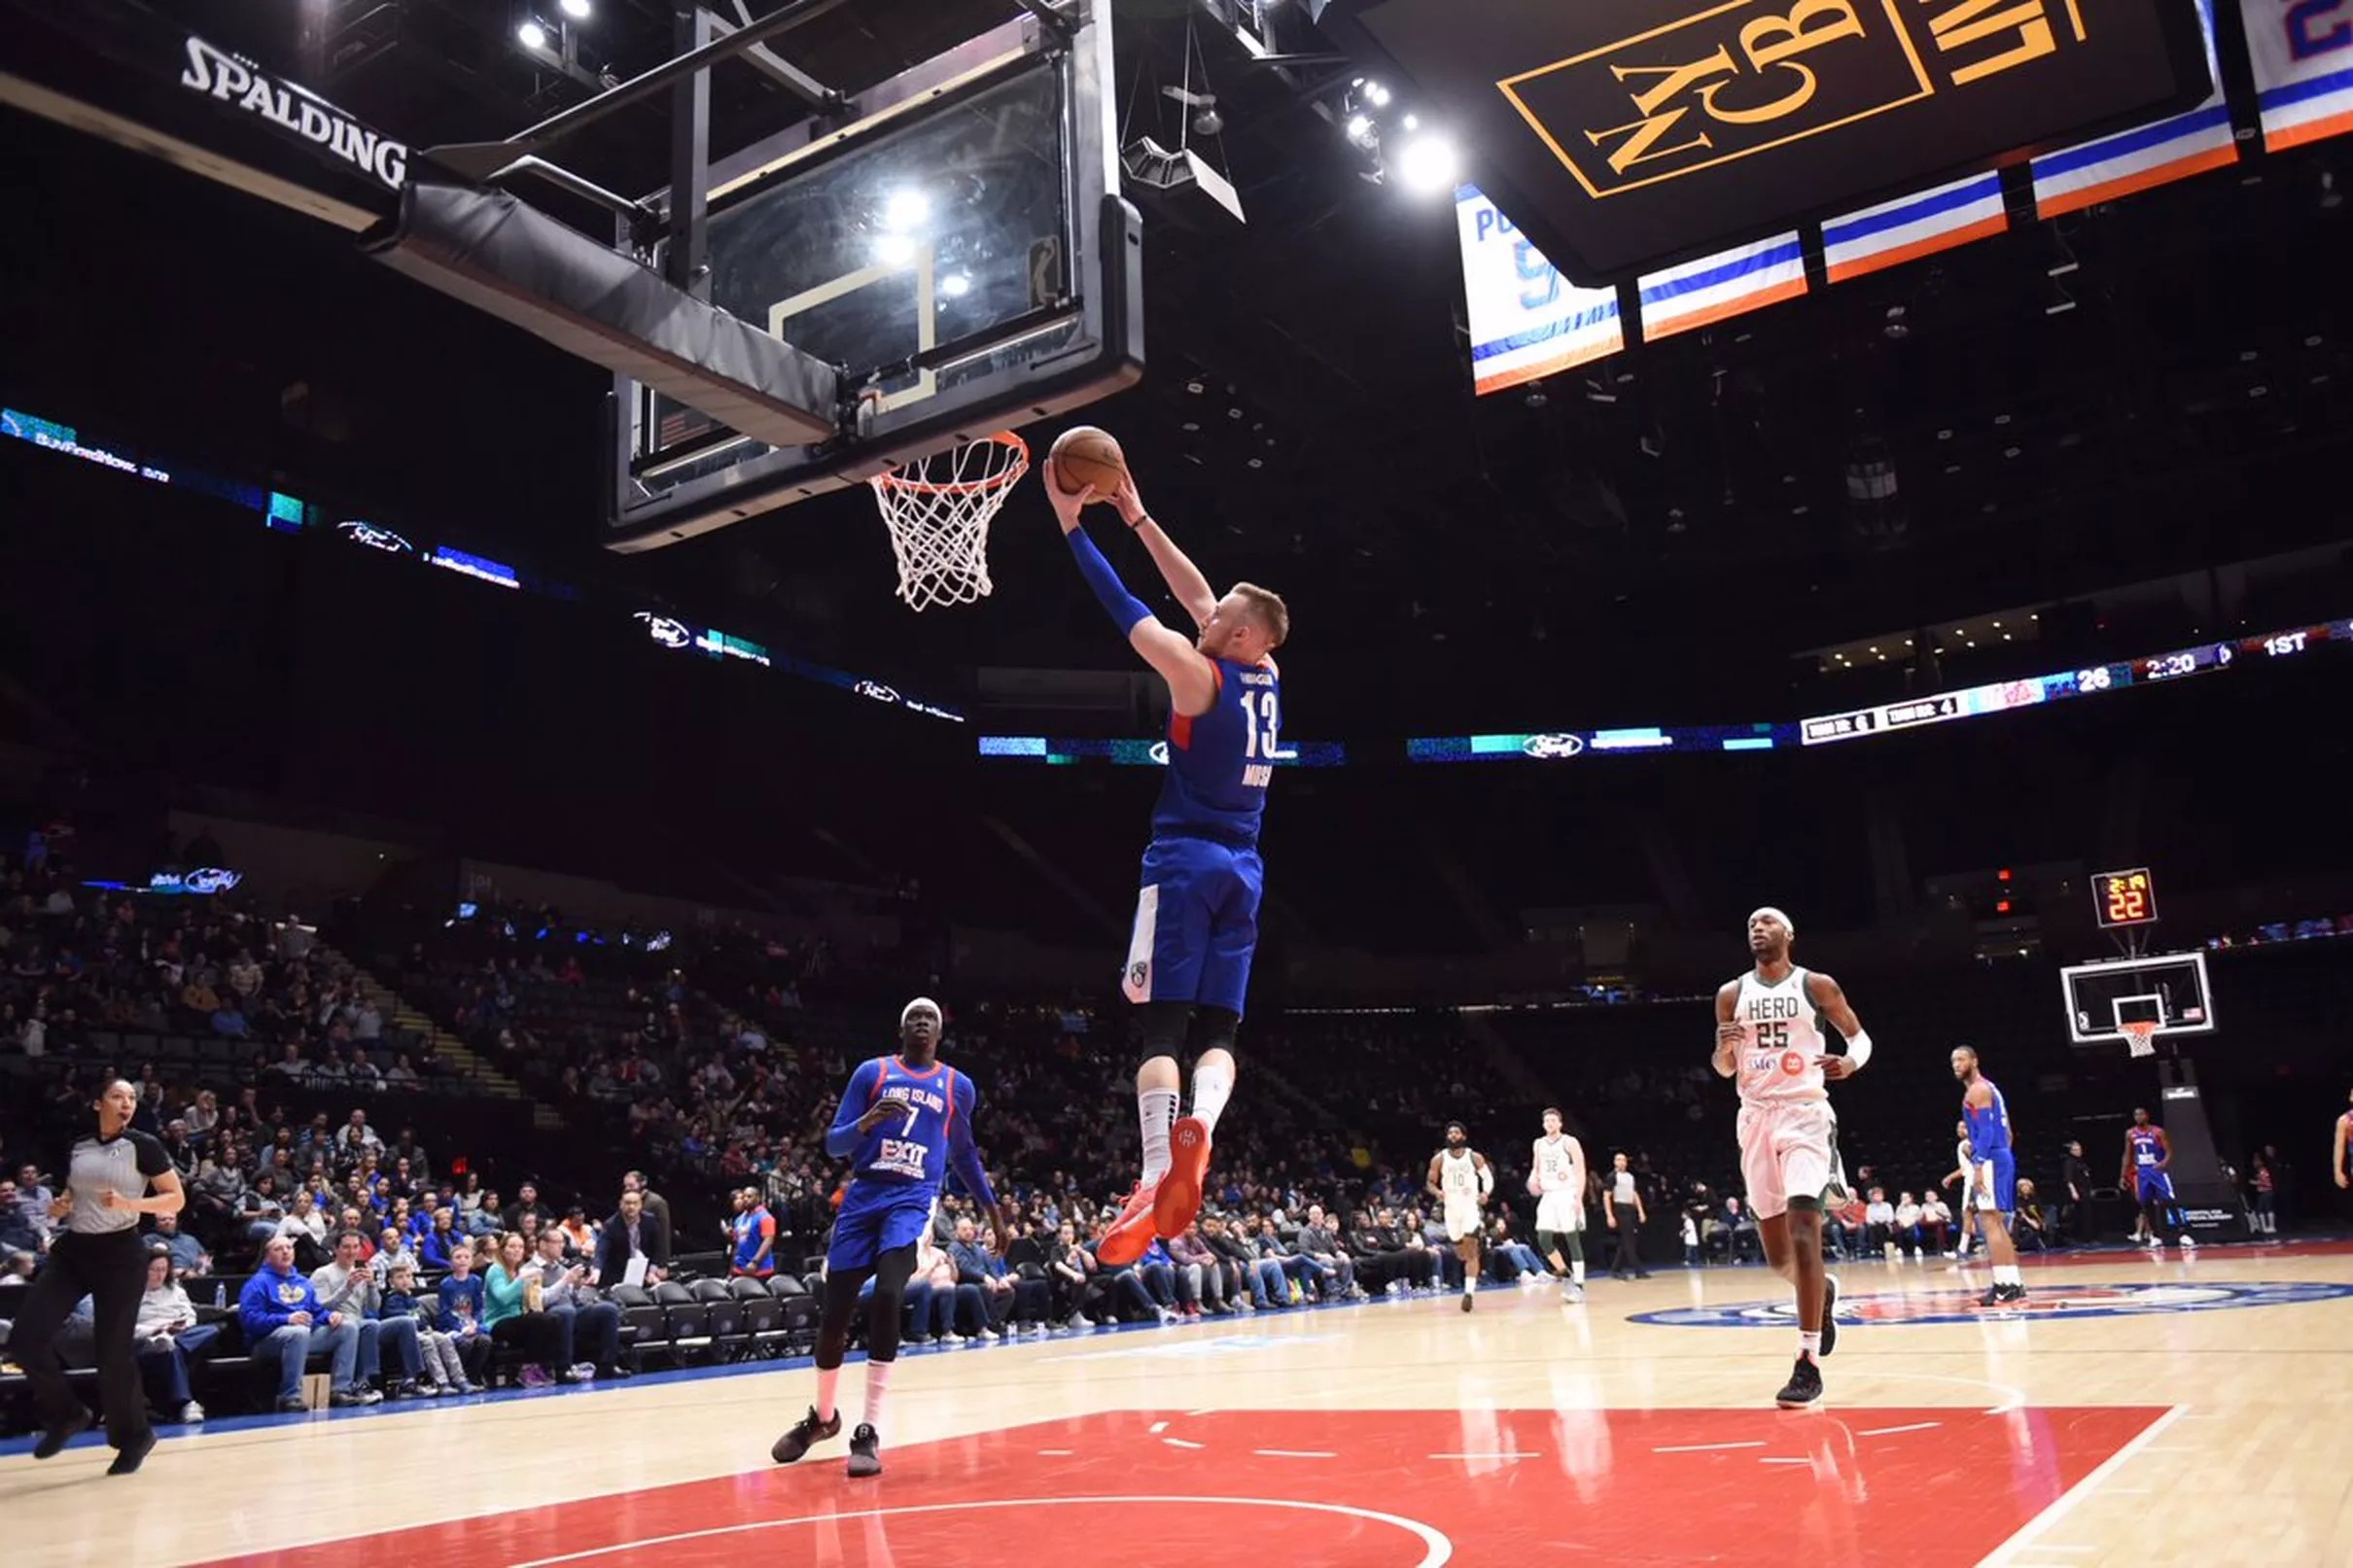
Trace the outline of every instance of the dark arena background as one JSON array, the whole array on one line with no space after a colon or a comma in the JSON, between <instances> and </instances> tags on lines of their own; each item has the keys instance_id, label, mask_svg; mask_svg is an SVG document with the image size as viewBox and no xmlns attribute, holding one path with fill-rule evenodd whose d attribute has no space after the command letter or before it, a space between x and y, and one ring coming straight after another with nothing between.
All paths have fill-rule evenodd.
<instances>
[{"instance_id":1,"label":"dark arena background","mask_svg":"<svg viewBox=\"0 0 2353 1568\"><path fill-rule=\"evenodd\" d=\"M1128 1564L1260 1551L1293 1563L2337 1564L2353 1559L2353 1502L2320 1433L2353 1393L2353 0L2027 0L2014 7L1385 0L156 0L0 10L0 1508L11 1564L738 1562ZM1155 1008L1133 1004L1140 869L1161 783L1208 742L1073 574L1046 489L1053 438L1081 423L1111 431L1148 511L1209 578L1281 593L1292 622L1264 721L1264 880L1233 1101L1215 1123L1198 1230L1105 1260L1142 1150L1132 1104ZM883 1475L853 1479L838 1442L780 1466L769 1445L834 1389L820 1326L852 1161L825 1138L858 1064L894 1052L912 997L933 997L1008 1235L951 1178L908 1283L897 1363L858 1309L839 1406L878 1429ZM1815 1230L1750 1214L1735 1087L1710 1070L1719 986L1747 972L1756 909L1786 911L1798 965L1834 977L1877 1046L1830 1094L1840 1171ZM46 1311L89 1237L90 1106L120 1078L180 1179L124 1378L113 1313ZM1950 1052L1967 1044L2002 1089L2023 1296L1988 1259ZM1838 1282L1812 1408L1775 1408L1802 1313L1775 1261L1813 1233ZM1493 1173L1467 1282L1431 1164L1457 1120ZM1126 587L1188 640L1190 603L1106 505L1080 516ZM2171 1198L2143 1202L2134 1110L2162 1131ZM1583 1151L1570 1186L1538 1177L1547 1106ZM918 503L953 525L910 564ZM38 1395L58 1365L88 1433ZM322 1326L266 1338L307 1288ZM372 1282L323 1326L344 1268Z\"/></svg>"}]
</instances>

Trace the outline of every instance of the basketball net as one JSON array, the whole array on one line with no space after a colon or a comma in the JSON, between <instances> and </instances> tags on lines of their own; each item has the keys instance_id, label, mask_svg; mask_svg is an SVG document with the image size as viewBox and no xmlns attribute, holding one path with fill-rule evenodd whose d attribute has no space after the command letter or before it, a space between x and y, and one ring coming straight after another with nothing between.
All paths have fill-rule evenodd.
<instances>
[{"instance_id":1,"label":"basketball net","mask_svg":"<svg viewBox=\"0 0 2353 1568\"><path fill-rule=\"evenodd\" d=\"M2118 1027L2126 1039L2129 1056L2134 1059L2153 1057L2155 1050L2154 1041L2160 1026L2155 1020L2121 1023Z\"/></svg>"},{"instance_id":2,"label":"basketball net","mask_svg":"<svg viewBox=\"0 0 2353 1568\"><path fill-rule=\"evenodd\" d=\"M913 610L975 602L993 591L986 555L990 523L1029 468L1027 443L1011 433L1000 433L913 460L868 480L890 532L898 575L897 596Z\"/></svg>"}]
</instances>

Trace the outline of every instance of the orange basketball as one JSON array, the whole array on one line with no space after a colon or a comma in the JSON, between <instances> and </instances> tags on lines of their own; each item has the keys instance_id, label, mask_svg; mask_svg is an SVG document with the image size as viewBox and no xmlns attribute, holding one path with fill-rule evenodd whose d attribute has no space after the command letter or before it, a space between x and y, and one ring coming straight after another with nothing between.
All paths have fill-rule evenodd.
<instances>
[{"instance_id":1,"label":"orange basketball","mask_svg":"<svg viewBox=\"0 0 2353 1568\"><path fill-rule=\"evenodd\" d=\"M1056 438L1049 452L1050 480L1066 495L1076 493L1092 484L1098 503L1107 503L1128 477L1123 454L1117 440L1106 432L1095 427L1082 426L1070 429Z\"/></svg>"}]
</instances>

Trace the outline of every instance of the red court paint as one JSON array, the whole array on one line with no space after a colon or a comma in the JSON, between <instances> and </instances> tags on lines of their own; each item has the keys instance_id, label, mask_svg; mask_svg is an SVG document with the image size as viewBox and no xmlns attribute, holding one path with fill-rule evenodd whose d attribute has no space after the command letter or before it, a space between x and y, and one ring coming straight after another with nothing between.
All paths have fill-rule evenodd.
<instances>
[{"instance_id":1,"label":"red court paint","mask_svg":"<svg viewBox=\"0 0 2353 1568\"><path fill-rule=\"evenodd\" d=\"M750 1461L743 1474L237 1558L266 1568L347 1568L355 1559L421 1568L573 1563L588 1568L708 1568L761 1559L818 1568L908 1568L1015 1557L1028 1568L1077 1568L1134 1561L1348 1562L1373 1568L1501 1563L1523 1555L1575 1552L1581 1562L1653 1565L1671 1561L1803 1562L1809 1568L1965 1568L2011 1536L2162 1413L2155 1408L2030 1408L1992 1416L1971 1408L1872 1408L1785 1412L1769 1410L1113 1412L884 1450L887 1472L878 1481L849 1482L838 1441L790 1469ZM774 1434L746 1431L748 1462Z\"/></svg>"}]
</instances>

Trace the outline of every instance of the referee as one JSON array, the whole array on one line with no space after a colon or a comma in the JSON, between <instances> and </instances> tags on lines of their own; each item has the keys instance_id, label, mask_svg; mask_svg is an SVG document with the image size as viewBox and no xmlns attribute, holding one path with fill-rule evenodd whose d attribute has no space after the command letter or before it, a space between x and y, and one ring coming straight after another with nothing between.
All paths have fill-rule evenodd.
<instances>
[{"instance_id":1,"label":"referee","mask_svg":"<svg viewBox=\"0 0 2353 1568\"><path fill-rule=\"evenodd\" d=\"M94 1105L95 1119L72 1142L65 1185L53 1205L52 1216L67 1225L32 1284L12 1331L10 1349L23 1366L45 1432L33 1453L38 1460L53 1457L91 1422L89 1413L71 1390L54 1345L58 1331L84 1296L92 1298L97 1368L108 1439L118 1453L107 1474L134 1474L155 1445L134 1347L134 1329L148 1271L148 1255L140 1231L140 1216L177 1213L185 1204L181 1180L160 1141L129 1126L139 1103L132 1084L119 1079L108 1083Z\"/></svg>"}]
</instances>

